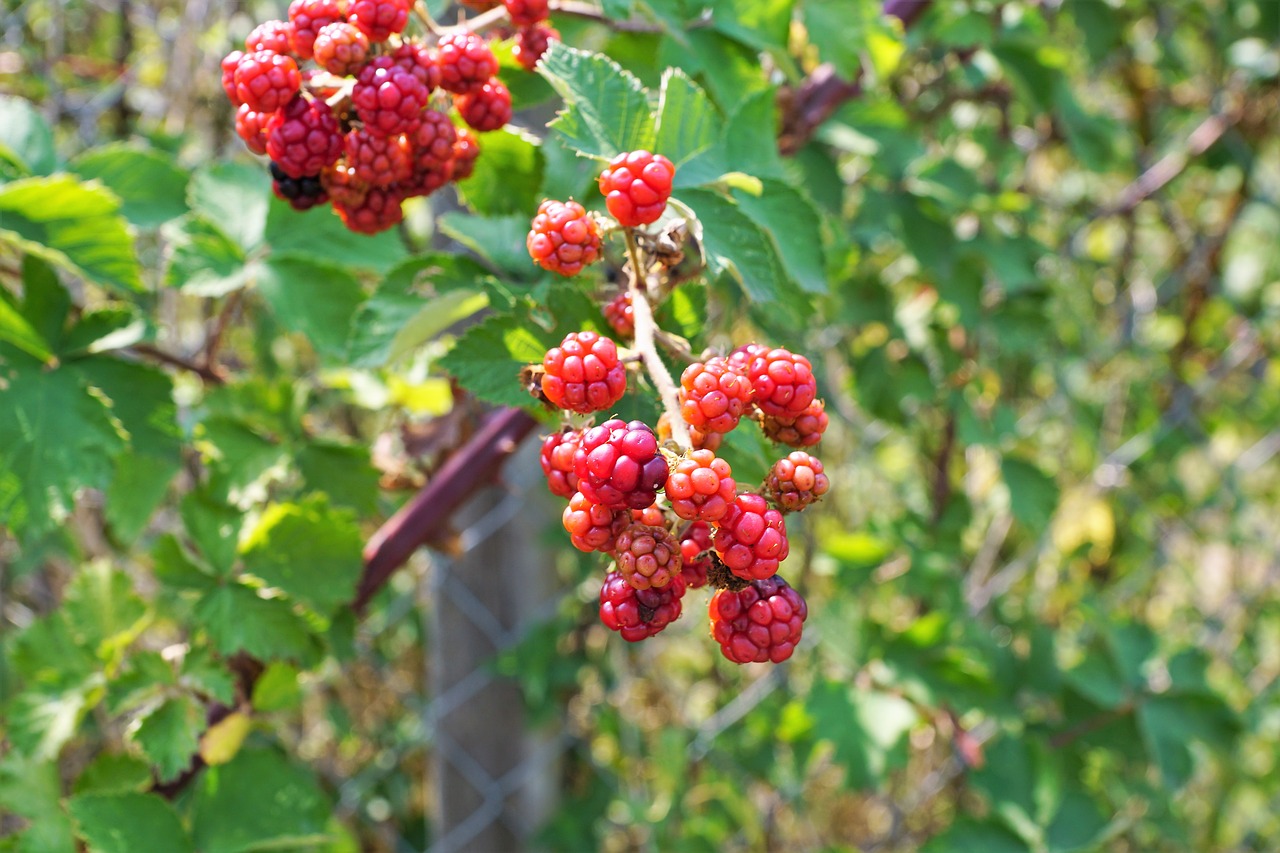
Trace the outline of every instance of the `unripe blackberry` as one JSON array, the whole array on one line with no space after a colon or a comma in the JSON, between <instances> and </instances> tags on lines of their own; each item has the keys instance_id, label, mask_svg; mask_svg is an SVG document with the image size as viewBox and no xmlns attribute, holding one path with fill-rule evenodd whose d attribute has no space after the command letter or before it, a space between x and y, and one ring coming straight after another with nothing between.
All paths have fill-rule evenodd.
<instances>
[{"instance_id":1,"label":"unripe blackberry","mask_svg":"<svg viewBox=\"0 0 1280 853\"><path fill-rule=\"evenodd\" d=\"M470 177L474 169L474 165L480 154L480 149L477 139L471 131L464 127L456 127L457 136L454 146L453 177L454 181L462 181Z\"/></svg>"},{"instance_id":2,"label":"unripe blackberry","mask_svg":"<svg viewBox=\"0 0 1280 853\"><path fill-rule=\"evenodd\" d=\"M430 93L440 87L441 74L435 51L416 41L405 41L390 54L395 61L421 81Z\"/></svg>"},{"instance_id":3,"label":"unripe blackberry","mask_svg":"<svg viewBox=\"0 0 1280 853\"><path fill-rule=\"evenodd\" d=\"M583 432L575 458L575 471L579 479L578 489L592 501L614 508L644 509L654 502L657 492L667 482L668 466L658 447L657 439L652 429L640 421L624 422L617 418Z\"/></svg>"},{"instance_id":4,"label":"unripe blackberry","mask_svg":"<svg viewBox=\"0 0 1280 853\"><path fill-rule=\"evenodd\" d=\"M419 79L389 56L378 56L369 61L359 72L352 94L352 102L367 130L375 135L390 136L413 132L421 120L423 110L429 99L429 91Z\"/></svg>"},{"instance_id":5,"label":"unripe blackberry","mask_svg":"<svg viewBox=\"0 0 1280 853\"><path fill-rule=\"evenodd\" d=\"M455 98L455 104L460 115L469 126L480 132L498 131L512 119L512 104L510 92L502 82L495 78L483 83L479 89Z\"/></svg>"},{"instance_id":6,"label":"unripe blackberry","mask_svg":"<svg viewBox=\"0 0 1280 853\"><path fill-rule=\"evenodd\" d=\"M223 89L231 103L237 107L243 105L236 91L235 82L235 71L244 55L243 51L235 50L226 55L221 62L221 81Z\"/></svg>"},{"instance_id":7,"label":"unripe blackberry","mask_svg":"<svg viewBox=\"0 0 1280 853\"><path fill-rule=\"evenodd\" d=\"M639 590L665 587L674 581L683 584L680 572L682 561L680 546L677 540L664 528L632 523L618 533L613 550L618 569L629 584Z\"/></svg>"},{"instance_id":8,"label":"unripe blackberry","mask_svg":"<svg viewBox=\"0 0 1280 853\"><path fill-rule=\"evenodd\" d=\"M441 72L440 86L447 91L462 95L476 91L498 73L498 63L492 51L482 37L469 33L447 34L437 45L437 63Z\"/></svg>"},{"instance_id":9,"label":"unripe blackberry","mask_svg":"<svg viewBox=\"0 0 1280 853\"><path fill-rule=\"evenodd\" d=\"M528 27L546 19L549 15L549 9L548 0L502 0L512 23L518 27Z\"/></svg>"},{"instance_id":10,"label":"unripe blackberry","mask_svg":"<svg viewBox=\"0 0 1280 853\"><path fill-rule=\"evenodd\" d=\"M574 430L566 430L559 433L546 436L543 441L540 461L549 489L553 494L570 499L577 490L578 478L574 468L574 456L578 448L581 432Z\"/></svg>"},{"instance_id":11,"label":"unripe blackberry","mask_svg":"<svg viewBox=\"0 0 1280 853\"><path fill-rule=\"evenodd\" d=\"M234 74L236 97L239 103L248 104L253 111L272 113L284 107L300 90L302 81L301 74L296 63L292 57L268 51L256 51L242 56L237 64Z\"/></svg>"},{"instance_id":12,"label":"unripe blackberry","mask_svg":"<svg viewBox=\"0 0 1280 853\"><path fill-rule=\"evenodd\" d=\"M397 187L380 188L370 187L360 204L351 205L334 201L333 207L349 230L359 233L375 234L396 226L403 218L402 197Z\"/></svg>"},{"instance_id":13,"label":"unripe blackberry","mask_svg":"<svg viewBox=\"0 0 1280 853\"><path fill-rule=\"evenodd\" d=\"M611 509L595 503L579 492L575 492L562 515L563 526L570 535L571 543L579 550L588 552L593 551L610 552L614 549L617 537L630 523L629 512L624 509Z\"/></svg>"},{"instance_id":14,"label":"unripe blackberry","mask_svg":"<svg viewBox=\"0 0 1280 853\"><path fill-rule=\"evenodd\" d=\"M407 23L411 0L351 0L348 17L351 23L365 33L372 42L384 42L394 34L402 31Z\"/></svg>"},{"instance_id":15,"label":"unripe blackberry","mask_svg":"<svg viewBox=\"0 0 1280 853\"><path fill-rule=\"evenodd\" d=\"M267 153L289 176L297 178L316 175L335 163L343 153L343 139L338 122L328 105L322 101L311 101L299 95L272 117L267 126Z\"/></svg>"},{"instance_id":16,"label":"unripe blackberry","mask_svg":"<svg viewBox=\"0 0 1280 853\"><path fill-rule=\"evenodd\" d=\"M247 148L255 154L263 155L267 153L267 127L274 114L257 112L251 110L247 104L241 104L237 109L235 125L237 133L245 143Z\"/></svg>"},{"instance_id":17,"label":"unripe blackberry","mask_svg":"<svg viewBox=\"0 0 1280 853\"><path fill-rule=\"evenodd\" d=\"M736 575L746 580L761 580L777 573L780 562L788 556L789 548L785 523L780 511L769 506L765 498L755 494L738 495L727 512L716 524L714 546L724 564Z\"/></svg>"},{"instance_id":18,"label":"unripe blackberry","mask_svg":"<svg viewBox=\"0 0 1280 853\"><path fill-rule=\"evenodd\" d=\"M544 373L541 379L541 389L546 398L557 407L584 414L610 408L624 395L627 383L625 367L620 363L615 342L590 330L568 334L559 346L548 351L543 360Z\"/></svg>"},{"instance_id":19,"label":"unripe blackberry","mask_svg":"<svg viewBox=\"0 0 1280 853\"><path fill-rule=\"evenodd\" d=\"M245 42L246 51L251 52L262 50L266 50L282 54L289 54L293 52L293 25L287 21L270 20L260 24L251 31Z\"/></svg>"},{"instance_id":20,"label":"unripe blackberry","mask_svg":"<svg viewBox=\"0 0 1280 853\"><path fill-rule=\"evenodd\" d=\"M708 583L708 572L715 558L712 537L712 530L709 524L700 521L691 523L680 538L682 557L682 574L689 588L700 588Z\"/></svg>"},{"instance_id":21,"label":"unripe blackberry","mask_svg":"<svg viewBox=\"0 0 1280 853\"><path fill-rule=\"evenodd\" d=\"M373 187L388 187L410 177L412 166L410 147L405 136L374 136L364 129L355 129L348 133L345 140L345 155L347 163L352 167L356 178Z\"/></svg>"},{"instance_id":22,"label":"unripe blackberry","mask_svg":"<svg viewBox=\"0 0 1280 853\"><path fill-rule=\"evenodd\" d=\"M606 320L618 336L625 339L634 337L634 308L630 291L625 291L620 293L604 306L603 313Z\"/></svg>"},{"instance_id":23,"label":"unripe blackberry","mask_svg":"<svg viewBox=\"0 0 1280 853\"><path fill-rule=\"evenodd\" d=\"M636 642L655 635L681 616L685 584L679 576L664 587L639 590L632 586L620 572L610 572L601 589L599 614L602 622L629 642Z\"/></svg>"},{"instance_id":24,"label":"unripe blackberry","mask_svg":"<svg viewBox=\"0 0 1280 853\"><path fill-rule=\"evenodd\" d=\"M779 418L767 415L763 417L761 424L762 430L767 437L774 441L800 448L813 446L820 441L830 421L825 411L825 406L822 400L815 400L797 416L793 418Z\"/></svg>"},{"instance_id":25,"label":"unripe blackberry","mask_svg":"<svg viewBox=\"0 0 1280 853\"><path fill-rule=\"evenodd\" d=\"M293 0L289 7L288 15L293 27L293 51L301 59L313 58L314 43L320 30L328 24L345 20L341 4L336 0Z\"/></svg>"},{"instance_id":26,"label":"unripe blackberry","mask_svg":"<svg viewBox=\"0 0 1280 853\"><path fill-rule=\"evenodd\" d=\"M649 526L660 527L667 527L669 519L666 512L661 505L655 503L643 509L631 509L631 517L633 522Z\"/></svg>"},{"instance_id":27,"label":"unripe blackberry","mask_svg":"<svg viewBox=\"0 0 1280 853\"><path fill-rule=\"evenodd\" d=\"M736 485L727 462L717 457L713 451L704 449L692 451L686 458L679 461L668 477L665 488L665 494L675 514L684 520L713 522L723 518L736 497Z\"/></svg>"},{"instance_id":28,"label":"unripe blackberry","mask_svg":"<svg viewBox=\"0 0 1280 853\"><path fill-rule=\"evenodd\" d=\"M691 364L682 372L679 396L682 417L692 427L697 427L705 432L726 433L732 431L750 406L753 392L751 382L738 371L733 369L725 359L719 357Z\"/></svg>"},{"instance_id":29,"label":"unripe blackberry","mask_svg":"<svg viewBox=\"0 0 1280 853\"><path fill-rule=\"evenodd\" d=\"M829 482L819 459L804 451L794 451L786 457L775 462L766 477L764 487L771 501L784 512L800 511L818 500L829 490Z\"/></svg>"},{"instance_id":30,"label":"unripe blackberry","mask_svg":"<svg viewBox=\"0 0 1280 853\"><path fill-rule=\"evenodd\" d=\"M370 186L356 177L353 169L347 164L341 161L321 172L321 182L335 205L341 205L350 209L360 207L366 199Z\"/></svg>"},{"instance_id":31,"label":"unripe blackberry","mask_svg":"<svg viewBox=\"0 0 1280 853\"><path fill-rule=\"evenodd\" d=\"M321 28L314 41L313 53L316 63L332 74L343 76L355 74L366 61L370 52L370 42L366 34L351 23L343 22L334 22Z\"/></svg>"},{"instance_id":32,"label":"unripe blackberry","mask_svg":"<svg viewBox=\"0 0 1280 853\"><path fill-rule=\"evenodd\" d=\"M722 654L729 660L740 664L769 661L779 663L791 657L801 638L803 623L807 616L807 606L803 598L781 578L776 576L763 580L758 580L739 590L720 589L713 596L709 605L712 638L721 646Z\"/></svg>"},{"instance_id":33,"label":"unripe blackberry","mask_svg":"<svg viewBox=\"0 0 1280 853\"><path fill-rule=\"evenodd\" d=\"M539 23L532 26L521 28L511 54L522 67L529 71L534 71L538 62L549 47L551 42L561 40L561 35L558 30L544 23Z\"/></svg>"},{"instance_id":34,"label":"unripe blackberry","mask_svg":"<svg viewBox=\"0 0 1280 853\"><path fill-rule=\"evenodd\" d=\"M599 258L601 241L597 224L581 205L574 201L561 202L553 200L544 200L539 206L526 239L526 245L533 261L543 268L567 277L575 275Z\"/></svg>"},{"instance_id":35,"label":"unripe blackberry","mask_svg":"<svg viewBox=\"0 0 1280 853\"><path fill-rule=\"evenodd\" d=\"M667 158L642 150L620 153L599 176L598 183L610 214L624 227L634 227L654 222L661 216L671 193L675 167Z\"/></svg>"},{"instance_id":36,"label":"unripe blackberry","mask_svg":"<svg viewBox=\"0 0 1280 853\"><path fill-rule=\"evenodd\" d=\"M732 369L746 376L751 362L755 357L766 354L770 348L760 344L752 342L738 346L727 356L726 361Z\"/></svg>"},{"instance_id":37,"label":"unripe blackberry","mask_svg":"<svg viewBox=\"0 0 1280 853\"><path fill-rule=\"evenodd\" d=\"M798 417L815 400L817 388L811 365L807 358L782 348L776 348L752 358L747 373L754 390L754 404L766 415L784 419Z\"/></svg>"}]
</instances>

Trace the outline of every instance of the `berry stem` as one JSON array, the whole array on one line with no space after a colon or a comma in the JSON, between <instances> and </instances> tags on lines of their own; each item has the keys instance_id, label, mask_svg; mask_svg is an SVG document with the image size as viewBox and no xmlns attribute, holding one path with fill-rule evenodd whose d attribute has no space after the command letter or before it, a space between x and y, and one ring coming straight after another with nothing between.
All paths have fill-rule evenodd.
<instances>
[{"instance_id":1,"label":"berry stem","mask_svg":"<svg viewBox=\"0 0 1280 853\"><path fill-rule=\"evenodd\" d=\"M634 338L635 348L643 360L650 377L660 396L671 427L672 438L682 450L692 449L690 433L681 413L677 387L656 349L655 339L656 327L647 293L650 284L645 278L645 267L641 264L642 256L632 228L624 228L623 232L630 260L631 272L628 283L634 314Z\"/></svg>"},{"instance_id":2,"label":"berry stem","mask_svg":"<svg viewBox=\"0 0 1280 853\"><path fill-rule=\"evenodd\" d=\"M500 5L488 11L468 19L455 26L439 27L435 32L441 36L462 33L479 33L499 24L508 19L508 14L504 5Z\"/></svg>"},{"instance_id":3,"label":"berry stem","mask_svg":"<svg viewBox=\"0 0 1280 853\"><path fill-rule=\"evenodd\" d=\"M426 5L422 0L414 3L412 8L415 15L421 22L428 32L435 34L440 32L440 28L431 15Z\"/></svg>"}]
</instances>

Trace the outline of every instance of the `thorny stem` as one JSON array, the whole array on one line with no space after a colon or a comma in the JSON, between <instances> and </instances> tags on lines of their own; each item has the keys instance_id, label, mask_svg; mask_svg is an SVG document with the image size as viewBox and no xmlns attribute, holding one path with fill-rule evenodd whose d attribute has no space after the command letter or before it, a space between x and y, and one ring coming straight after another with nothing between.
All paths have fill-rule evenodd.
<instances>
[{"instance_id":1,"label":"thorny stem","mask_svg":"<svg viewBox=\"0 0 1280 853\"><path fill-rule=\"evenodd\" d=\"M634 313L634 342L654 385L658 391L668 418L673 439L684 450L691 449L692 445L688 427L681 415L677 387L656 349L655 340L656 327L647 293L649 283L646 278L646 270L642 263L641 253L636 242L633 229L626 227L623 231L631 267L628 287Z\"/></svg>"},{"instance_id":2,"label":"thorny stem","mask_svg":"<svg viewBox=\"0 0 1280 853\"><path fill-rule=\"evenodd\" d=\"M437 33L440 31L438 25L432 17L424 2L419 1L413 4L413 11L426 29L432 33Z\"/></svg>"}]
</instances>

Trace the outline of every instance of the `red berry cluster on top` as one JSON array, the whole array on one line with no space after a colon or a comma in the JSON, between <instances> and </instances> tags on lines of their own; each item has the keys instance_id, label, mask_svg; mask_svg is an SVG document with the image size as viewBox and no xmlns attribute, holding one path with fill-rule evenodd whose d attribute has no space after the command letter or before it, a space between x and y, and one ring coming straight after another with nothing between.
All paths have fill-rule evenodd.
<instances>
[{"instance_id":1,"label":"red berry cluster on top","mask_svg":"<svg viewBox=\"0 0 1280 853\"><path fill-rule=\"evenodd\" d=\"M300 211L327 201L350 229L369 234L395 226L401 219L404 199L430 194L446 184L470 176L479 150L471 131L488 132L505 127L512 115L511 94L497 78L498 63L488 43L479 36L455 27L437 41L402 35L410 19L412 0L292 0L286 21L267 21L255 27L245 42L245 51L233 51L221 62L223 88L236 108L236 131L254 154L266 154L290 183L272 180L275 193ZM508 3L511 20L529 34L522 62L532 56L538 37L537 58L546 48L546 2ZM455 127L445 92L449 94L460 123ZM318 67L303 68L309 59Z\"/></svg>"}]
</instances>

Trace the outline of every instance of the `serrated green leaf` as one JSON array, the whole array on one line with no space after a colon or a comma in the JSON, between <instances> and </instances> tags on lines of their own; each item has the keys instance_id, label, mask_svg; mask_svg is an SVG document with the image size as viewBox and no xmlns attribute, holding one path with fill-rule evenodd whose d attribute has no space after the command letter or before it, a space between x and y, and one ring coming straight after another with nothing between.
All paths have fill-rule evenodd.
<instances>
[{"instance_id":1,"label":"serrated green leaf","mask_svg":"<svg viewBox=\"0 0 1280 853\"><path fill-rule=\"evenodd\" d=\"M395 228L372 235L362 234L348 229L328 205L298 212L272 195L269 200L263 241L270 246L274 255L304 256L318 262L326 262L352 269L367 270L384 273L405 260L408 254L403 241Z\"/></svg>"},{"instance_id":2,"label":"serrated green leaf","mask_svg":"<svg viewBox=\"0 0 1280 853\"><path fill-rule=\"evenodd\" d=\"M83 183L69 175L56 175L48 178L28 178L0 186L0 245L7 243L22 251L34 253L47 261L101 285L129 294L143 290L138 260L124 220L119 214L119 201L101 185Z\"/></svg>"},{"instance_id":3,"label":"serrated green leaf","mask_svg":"<svg viewBox=\"0 0 1280 853\"><path fill-rule=\"evenodd\" d=\"M184 496L180 505L180 511L186 531L210 567L220 574L229 574L236 559L237 547L243 516L237 509L219 501L205 491L197 489Z\"/></svg>"},{"instance_id":4,"label":"serrated green leaf","mask_svg":"<svg viewBox=\"0 0 1280 853\"><path fill-rule=\"evenodd\" d=\"M1057 506L1059 491L1055 481L1030 462L1012 457L1004 457L1001 466L1002 475L1010 492L1010 509L1016 519L1034 531L1042 530L1048 525Z\"/></svg>"},{"instance_id":5,"label":"serrated green leaf","mask_svg":"<svg viewBox=\"0 0 1280 853\"><path fill-rule=\"evenodd\" d=\"M199 446L207 461L224 477L216 484L211 484L210 488L216 490L219 485L226 489L225 493L218 493L219 499L231 501L242 496L242 492L286 460L286 448L276 441L263 435L244 424L227 418L210 418L201 424L197 432Z\"/></svg>"},{"instance_id":6,"label":"serrated green leaf","mask_svg":"<svg viewBox=\"0 0 1280 853\"><path fill-rule=\"evenodd\" d=\"M822 243L822 224L820 215L811 201L799 191L784 183L770 180L763 182L762 192L755 195L741 191L733 193L739 208L773 240L781 262L791 280L804 291L811 293L826 293L828 289L825 260Z\"/></svg>"},{"instance_id":7,"label":"serrated green leaf","mask_svg":"<svg viewBox=\"0 0 1280 853\"><path fill-rule=\"evenodd\" d=\"M65 333L66 322L71 306L70 295L50 266L34 254L23 257L22 266L23 298L19 311L44 340L56 351Z\"/></svg>"},{"instance_id":8,"label":"serrated green leaf","mask_svg":"<svg viewBox=\"0 0 1280 853\"><path fill-rule=\"evenodd\" d=\"M369 446L316 441L308 444L299 450L294 460L309 489L325 492L336 506L348 507L363 515L369 515L375 511L379 492L379 474L370 461Z\"/></svg>"},{"instance_id":9,"label":"serrated green leaf","mask_svg":"<svg viewBox=\"0 0 1280 853\"><path fill-rule=\"evenodd\" d=\"M141 759L131 754L104 752L97 755L76 779L73 793L80 794L94 793L101 794L110 794L142 791L152 783L152 776L149 765Z\"/></svg>"},{"instance_id":10,"label":"serrated green leaf","mask_svg":"<svg viewBox=\"0 0 1280 853\"><path fill-rule=\"evenodd\" d=\"M853 788L874 787L894 768L905 765L907 759L905 736L918 719L918 714L910 703L899 697L884 693L853 690L847 684L837 681L824 681L812 687L806 702L806 709L813 720L814 737L833 741L838 762L846 769L846 784Z\"/></svg>"},{"instance_id":11,"label":"serrated green leaf","mask_svg":"<svg viewBox=\"0 0 1280 853\"><path fill-rule=\"evenodd\" d=\"M246 252L216 225L199 216L191 215L166 227L165 234L172 246L165 278L166 284L199 296L214 297L221 296L245 286L257 273L257 263L246 263Z\"/></svg>"},{"instance_id":12,"label":"serrated green leaf","mask_svg":"<svg viewBox=\"0 0 1280 853\"><path fill-rule=\"evenodd\" d=\"M155 768L157 777L162 781L167 781L177 776L189 766L199 744L199 737L205 726L204 714L198 703L188 695L169 697L137 719L127 732L127 736L140 747Z\"/></svg>"},{"instance_id":13,"label":"serrated green leaf","mask_svg":"<svg viewBox=\"0 0 1280 853\"><path fill-rule=\"evenodd\" d=\"M282 326L305 335L319 353L334 359L344 359L353 316L365 297L358 279L345 268L296 256L274 255L262 264L257 286Z\"/></svg>"},{"instance_id":14,"label":"serrated green leaf","mask_svg":"<svg viewBox=\"0 0 1280 853\"><path fill-rule=\"evenodd\" d=\"M146 332L146 320L132 308L121 306L86 312L67 333L60 348L60 355L64 358L100 353L131 346L141 340Z\"/></svg>"},{"instance_id":15,"label":"serrated green leaf","mask_svg":"<svg viewBox=\"0 0 1280 853\"><path fill-rule=\"evenodd\" d=\"M1011 832L996 823L980 823L968 818L961 818L944 833L934 837L922 849L922 853L1032 853L1032 848Z\"/></svg>"},{"instance_id":16,"label":"serrated green leaf","mask_svg":"<svg viewBox=\"0 0 1280 853\"><path fill-rule=\"evenodd\" d=\"M50 345L30 323L27 319L6 300L0 298L0 341L7 341L33 357L47 363L54 357Z\"/></svg>"},{"instance_id":17,"label":"serrated green leaf","mask_svg":"<svg viewBox=\"0 0 1280 853\"><path fill-rule=\"evenodd\" d=\"M82 720L101 696L96 680L92 679L60 689L31 687L17 694L8 707L7 736L15 749L24 754L37 759L51 759L56 757L66 743L74 737Z\"/></svg>"},{"instance_id":18,"label":"serrated green leaf","mask_svg":"<svg viewBox=\"0 0 1280 853\"><path fill-rule=\"evenodd\" d=\"M188 200L192 210L211 223L215 223L244 253L263 243L271 191L271 180L265 169L236 163L223 162L209 165L196 170L192 175L188 190Z\"/></svg>"},{"instance_id":19,"label":"serrated green leaf","mask_svg":"<svg viewBox=\"0 0 1280 853\"><path fill-rule=\"evenodd\" d=\"M192 809L193 833L197 848L204 853L238 853L251 850L314 847L325 840L330 808L311 773L291 763L277 752L265 749L242 749L229 763L207 769L198 781Z\"/></svg>"},{"instance_id":20,"label":"serrated green leaf","mask_svg":"<svg viewBox=\"0 0 1280 853\"><path fill-rule=\"evenodd\" d=\"M66 592L63 606L79 642L94 649L101 660L109 661L135 639L147 614L146 605L134 591L128 574L114 570L106 561L97 561L83 566L73 579Z\"/></svg>"},{"instance_id":21,"label":"serrated green leaf","mask_svg":"<svg viewBox=\"0 0 1280 853\"><path fill-rule=\"evenodd\" d=\"M585 156L609 159L622 152L641 149L652 150L654 143L654 125L646 92L640 81L612 60L602 55L568 47L554 40L536 68L546 78L564 100L565 107L549 126L560 134L569 146Z\"/></svg>"},{"instance_id":22,"label":"serrated green leaf","mask_svg":"<svg viewBox=\"0 0 1280 853\"><path fill-rule=\"evenodd\" d=\"M780 301L784 293L782 282L784 275L773 241L732 201L713 192L702 190L685 190L679 198L696 213L700 232L697 236L705 252L708 268L712 274L728 273L739 285L749 300L762 303Z\"/></svg>"},{"instance_id":23,"label":"serrated green leaf","mask_svg":"<svg viewBox=\"0 0 1280 853\"><path fill-rule=\"evenodd\" d=\"M542 183L545 162L538 139L521 131L509 128L486 134L483 138L483 155L477 159L472 175L456 185L462 202L482 216L529 215L529 211L535 210L541 198L539 191Z\"/></svg>"},{"instance_id":24,"label":"serrated green leaf","mask_svg":"<svg viewBox=\"0 0 1280 853\"><path fill-rule=\"evenodd\" d=\"M122 201L121 213L131 222L142 227L154 227L187 213L186 188L189 177L187 172L175 165L172 158L147 149L117 143L88 150L69 164L72 170L86 179L97 179L113 191Z\"/></svg>"},{"instance_id":25,"label":"serrated green leaf","mask_svg":"<svg viewBox=\"0 0 1280 853\"><path fill-rule=\"evenodd\" d=\"M325 498L317 496L295 504L276 504L268 507L242 544L241 555L247 571L288 593L291 597L309 604L321 613L327 613L354 597L355 583L361 572L363 539L353 513L331 507Z\"/></svg>"},{"instance_id":26,"label":"serrated green leaf","mask_svg":"<svg viewBox=\"0 0 1280 853\"><path fill-rule=\"evenodd\" d=\"M224 656L243 651L263 660L284 658L307 662L313 660L317 650L316 641L306 622L294 612L291 605L282 599L261 597L258 592L238 583L231 583L210 591L197 602L194 613L197 622L205 628L214 647Z\"/></svg>"},{"instance_id":27,"label":"serrated green leaf","mask_svg":"<svg viewBox=\"0 0 1280 853\"><path fill-rule=\"evenodd\" d=\"M522 368L529 363L540 363L547 347L528 326L509 316L491 318L467 330L440 361L440 367L452 375L473 394L482 399L501 404L531 407L535 401L521 385L519 375Z\"/></svg>"},{"instance_id":28,"label":"serrated green leaf","mask_svg":"<svg viewBox=\"0 0 1280 853\"><path fill-rule=\"evenodd\" d=\"M192 843L172 806L159 796L139 793L91 793L75 796L69 801L68 807L77 824L77 831L93 853L138 853L142 851L164 851L168 853L181 853L192 850Z\"/></svg>"},{"instance_id":29,"label":"serrated green leaf","mask_svg":"<svg viewBox=\"0 0 1280 853\"><path fill-rule=\"evenodd\" d=\"M0 811L18 815L28 820L28 827L19 835L15 850L19 853L73 853L76 849L71 820L62 807L62 782L57 762L26 759L10 751L0 763Z\"/></svg>"},{"instance_id":30,"label":"serrated green leaf","mask_svg":"<svg viewBox=\"0 0 1280 853\"><path fill-rule=\"evenodd\" d=\"M52 172L57 165L52 131L43 117L28 100L10 95L0 95L0 156L17 164L27 174L46 175Z\"/></svg>"},{"instance_id":31,"label":"serrated green leaf","mask_svg":"<svg viewBox=\"0 0 1280 853\"><path fill-rule=\"evenodd\" d=\"M252 696L252 706L256 711L267 712L297 707L301 700L301 692L298 682L298 669L290 664L278 662L270 665L255 683Z\"/></svg>"},{"instance_id":32,"label":"serrated green leaf","mask_svg":"<svg viewBox=\"0 0 1280 853\"><path fill-rule=\"evenodd\" d=\"M678 167L717 142L722 121L718 112L705 93L679 68L668 68L663 73L658 106L655 151L667 157Z\"/></svg>"},{"instance_id":33,"label":"serrated green leaf","mask_svg":"<svg viewBox=\"0 0 1280 853\"><path fill-rule=\"evenodd\" d=\"M181 682L195 690L207 695L227 706L235 705L235 680L222 661L215 659L211 650L205 646L188 652L182 662Z\"/></svg>"},{"instance_id":34,"label":"serrated green leaf","mask_svg":"<svg viewBox=\"0 0 1280 853\"><path fill-rule=\"evenodd\" d=\"M519 214L510 216L489 218L450 213L440 218L438 224L440 231L467 247L498 270L510 273L516 278L528 281L543 275L529 257L526 247L526 238L529 231L530 214Z\"/></svg>"}]
</instances>

